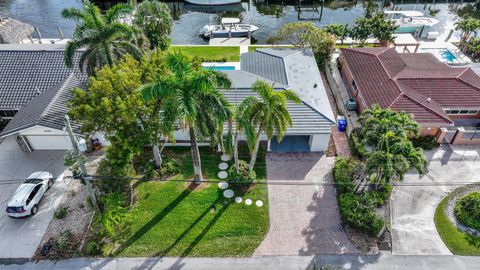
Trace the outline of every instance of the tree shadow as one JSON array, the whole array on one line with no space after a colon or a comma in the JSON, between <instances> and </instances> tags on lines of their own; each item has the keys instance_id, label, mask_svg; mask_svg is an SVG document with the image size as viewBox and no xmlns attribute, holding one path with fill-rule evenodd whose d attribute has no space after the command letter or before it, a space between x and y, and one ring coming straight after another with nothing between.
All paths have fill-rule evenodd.
<instances>
[{"instance_id":1,"label":"tree shadow","mask_svg":"<svg viewBox=\"0 0 480 270\"><path fill-rule=\"evenodd\" d=\"M115 256L119 255L123 251L144 235L153 227L157 224L165 217L182 201L193 191L193 189L187 188L169 204L156 215L152 219L136 232L131 237L127 239L127 241L118 248L114 253Z\"/></svg>"},{"instance_id":2,"label":"tree shadow","mask_svg":"<svg viewBox=\"0 0 480 270\"><path fill-rule=\"evenodd\" d=\"M220 203L221 201L226 200L223 196L223 190L218 189L218 198L197 217L195 221L186 229L180 235L171 245L164 249L158 252L150 257L158 257L154 260L147 260L139 266L132 269L151 269L155 267L155 265L186 237L192 230L207 214L211 212L211 209L214 209L216 205ZM208 223L202 231L179 256L179 259L168 269L181 269L183 266L182 261L183 257L187 257L219 219L232 203L230 200L228 203L223 205L216 213L212 220Z\"/></svg>"},{"instance_id":3,"label":"tree shadow","mask_svg":"<svg viewBox=\"0 0 480 270\"><path fill-rule=\"evenodd\" d=\"M305 237L305 246L298 251L299 255L337 254L354 254L359 252L354 244L350 241L343 227L339 211L337 200L335 187L330 185L311 187L318 189L313 193L311 201L307 207L306 211L313 214L307 227L302 230L302 236ZM331 173L329 172L323 176L322 182L332 183Z\"/></svg>"}]
</instances>

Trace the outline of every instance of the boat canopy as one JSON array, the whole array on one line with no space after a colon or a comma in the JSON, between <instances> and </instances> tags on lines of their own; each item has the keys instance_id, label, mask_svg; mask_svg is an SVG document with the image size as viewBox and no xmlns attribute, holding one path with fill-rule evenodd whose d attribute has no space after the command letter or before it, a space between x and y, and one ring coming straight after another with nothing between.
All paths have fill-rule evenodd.
<instances>
[{"instance_id":1,"label":"boat canopy","mask_svg":"<svg viewBox=\"0 0 480 270\"><path fill-rule=\"evenodd\" d=\"M407 17L420 17L425 15L422 12L418 11L384 11L385 14L398 14L403 15Z\"/></svg>"},{"instance_id":2,"label":"boat canopy","mask_svg":"<svg viewBox=\"0 0 480 270\"><path fill-rule=\"evenodd\" d=\"M240 19L236 18L222 18L221 23L224 24L236 24L240 23Z\"/></svg>"}]
</instances>

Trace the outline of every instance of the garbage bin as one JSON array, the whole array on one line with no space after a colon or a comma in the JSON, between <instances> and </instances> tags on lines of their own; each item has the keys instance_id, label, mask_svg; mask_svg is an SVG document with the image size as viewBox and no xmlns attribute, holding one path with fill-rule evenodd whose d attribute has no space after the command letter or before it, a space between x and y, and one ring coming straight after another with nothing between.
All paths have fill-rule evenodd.
<instances>
[{"instance_id":1,"label":"garbage bin","mask_svg":"<svg viewBox=\"0 0 480 270\"><path fill-rule=\"evenodd\" d=\"M346 130L347 124L347 120L343 117L339 118L337 122L338 130L341 132L345 132Z\"/></svg>"}]
</instances>

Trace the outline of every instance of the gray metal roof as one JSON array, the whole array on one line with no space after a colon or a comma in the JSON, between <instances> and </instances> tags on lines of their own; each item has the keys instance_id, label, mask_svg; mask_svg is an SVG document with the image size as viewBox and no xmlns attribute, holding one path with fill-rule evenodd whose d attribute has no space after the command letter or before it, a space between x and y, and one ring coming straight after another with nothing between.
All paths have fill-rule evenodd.
<instances>
[{"instance_id":1,"label":"gray metal roof","mask_svg":"<svg viewBox=\"0 0 480 270\"><path fill-rule=\"evenodd\" d=\"M335 119L321 75L314 57L310 52L297 49L273 48L261 48L253 52L245 53L241 55L241 69L280 83L286 85L297 93L304 103L308 105L333 123L335 123Z\"/></svg>"},{"instance_id":2,"label":"gray metal roof","mask_svg":"<svg viewBox=\"0 0 480 270\"><path fill-rule=\"evenodd\" d=\"M80 82L85 83L87 79L86 74L82 74L78 68L77 62L80 56L77 53L73 70L68 68L64 64L64 52L51 46L28 46L31 50L19 49L24 45L6 45L0 47L0 109L9 110L18 110L33 98L53 87L57 85L68 77L73 72Z\"/></svg>"},{"instance_id":3,"label":"gray metal roof","mask_svg":"<svg viewBox=\"0 0 480 270\"><path fill-rule=\"evenodd\" d=\"M287 84L287 79L286 75L284 62L282 58L275 56L259 52L260 49L256 49L258 50L254 52L245 53L241 55L241 69L258 75L273 81L283 84Z\"/></svg>"},{"instance_id":4,"label":"gray metal roof","mask_svg":"<svg viewBox=\"0 0 480 270\"><path fill-rule=\"evenodd\" d=\"M330 133L333 122L305 103L297 104L289 102L286 107L290 113L293 123L292 127L288 128L286 134L291 135L300 135L319 134ZM244 71L236 70L234 71L224 71L228 76L234 85L234 89L224 90L222 91L224 95L232 105L237 106L248 96L258 96L258 94L252 91L251 86L255 81L260 80L270 84L274 83L273 81L263 78L260 76ZM273 84L274 88L279 91L290 88L289 87L281 84Z\"/></svg>"},{"instance_id":5,"label":"gray metal roof","mask_svg":"<svg viewBox=\"0 0 480 270\"><path fill-rule=\"evenodd\" d=\"M0 44L5 44L20 43L31 35L34 30L33 26L11 18L0 18Z\"/></svg>"},{"instance_id":6,"label":"gray metal roof","mask_svg":"<svg viewBox=\"0 0 480 270\"><path fill-rule=\"evenodd\" d=\"M68 109L66 105L72 96L71 89L78 87L82 87L82 83L76 78L74 74L71 74L55 86L34 98L18 111L14 117L7 125L0 134L0 137L4 137L19 131L38 125L55 129L62 130L64 126L64 115L67 113ZM80 125L76 123L72 123L73 132L80 133Z\"/></svg>"}]
</instances>

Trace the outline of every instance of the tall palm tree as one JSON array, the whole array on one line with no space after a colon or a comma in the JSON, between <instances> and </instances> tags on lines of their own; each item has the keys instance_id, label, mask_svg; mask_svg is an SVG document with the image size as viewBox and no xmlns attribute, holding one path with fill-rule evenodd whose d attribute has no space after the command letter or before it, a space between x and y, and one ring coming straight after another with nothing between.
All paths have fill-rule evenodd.
<instances>
[{"instance_id":1,"label":"tall palm tree","mask_svg":"<svg viewBox=\"0 0 480 270\"><path fill-rule=\"evenodd\" d=\"M65 18L75 20L77 24L74 31L72 40L68 41L65 51L65 64L69 67L73 67L74 57L76 51L83 48L85 49L80 57L79 66L81 70L85 67L88 74L93 74L95 68L107 65L112 66L116 60L125 54L131 54L134 58L139 59L142 53L131 41L134 36L134 33L131 26L120 22L119 19L132 13L132 6L125 4L118 4L110 8L104 13L95 5L87 1L83 5L83 10L75 8L69 8L62 10L61 15Z\"/></svg>"},{"instance_id":2,"label":"tall palm tree","mask_svg":"<svg viewBox=\"0 0 480 270\"><path fill-rule=\"evenodd\" d=\"M163 120L169 122L174 121L178 121L182 127L189 131L194 172L194 179L195 183L199 183L203 181L200 155L197 140L197 136L211 138L217 134L218 123L227 120L230 116L230 105L218 88L222 88L226 89L230 88L231 83L224 73L220 73L212 70L205 70L202 66L192 62L185 56L179 52L170 53L166 56L167 74L159 74L152 83L144 85L139 89L145 99L155 99L162 100L163 109L162 113Z\"/></svg>"},{"instance_id":3,"label":"tall palm tree","mask_svg":"<svg viewBox=\"0 0 480 270\"><path fill-rule=\"evenodd\" d=\"M289 113L287 109L287 102L291 101L299 104L301 101L297 94L291 90L276 91L269 85L262 81L257 81L252 85L252 90L260 95L261 100L255 96L250 96L243 100L240 106L244 118L248 119L250 125L256 128L254 136L255 141L253 147L250 145L251 154L251 158L249 166L250 171L252 171L256 162L260 141L262 133L264 133L270 141L276 133L277 137L277 141L280 142L283 138L288 127L292 126L292 121Z\"/></svg>"}]
</instances>

